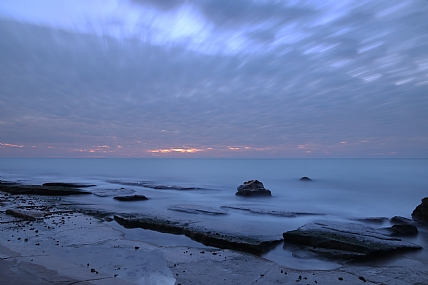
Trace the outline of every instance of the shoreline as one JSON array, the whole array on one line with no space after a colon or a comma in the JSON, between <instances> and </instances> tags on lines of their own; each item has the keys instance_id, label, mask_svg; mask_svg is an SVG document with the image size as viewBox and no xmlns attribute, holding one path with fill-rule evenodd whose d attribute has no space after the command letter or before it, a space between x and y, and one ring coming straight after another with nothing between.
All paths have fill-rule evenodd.
<instances>
[{"instance_id":1,"label":"shoreline","mask_svg":"<svg viewBox=\"0 0 428 285\"><path fill-rule=\"evenodd\" d=\"M225 249L202 246L165 246L156 245L152 243L127 239L125 233L126 229L119 230L108 215L95 217L82 210L64 206L60 197L40 196L17 194L0 193L1 208L0 217L0 261L5 284L16 284L20 279L28 284L255 284L259 283L270 284L288 284L302 281L309 284L423 284L428 278L428 267L424 264L416 261L412 268L397 266L384 266L344 265L332 270L304 270L292 269L252 254ZM35 212L43 211L44 215L31 221L5 214L7 209L15 209L21 207L30 207Z\"/></svg>"}]
</instances>

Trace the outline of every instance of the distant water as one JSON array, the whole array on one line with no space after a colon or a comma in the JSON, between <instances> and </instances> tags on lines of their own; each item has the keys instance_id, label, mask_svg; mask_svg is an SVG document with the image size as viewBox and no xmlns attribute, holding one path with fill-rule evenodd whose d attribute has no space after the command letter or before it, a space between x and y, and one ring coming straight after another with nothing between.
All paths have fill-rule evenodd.
<instances>
[{"instance_id":1,"label":"distant water","mask_svg":"<svg viewBox=\"0 0 428 285\"><path fill-rule=\"evenodd\" d=\"M217 223L223 228L253 232L275 233L294 229L306 223L320 218L320 216L305 216L294 218L288 218L257 214L225 208L220 206L243 206L251 208L292 212L321 213L323 219L343 219L369 217L385 217L390 218L396 215L411 218L412 211L421 202L421 198L428 196L428 159L164 159L0 159L0 179L32 184L50 182L77 182L98 185L90 189L104 193L122 188L149 197L149 201L130 203L121 203L108 197L90 196L69 198L76 203L90 203L119 212L150 212L192 219L203 219ZM272 198L244 198L235 196L237 186L250 179L257 179L262 182L266 188L272 190ZM227 211L228 215L219 217L200 214L196 215L167 210L176 205L202 206ZM152 185L168 185L176 187L193 187L202 189L190 190L165 190L153 189L136 185L143 181ZM298 181L303 176L311 177L312 182Z\"/></svg>"}]
</instances>

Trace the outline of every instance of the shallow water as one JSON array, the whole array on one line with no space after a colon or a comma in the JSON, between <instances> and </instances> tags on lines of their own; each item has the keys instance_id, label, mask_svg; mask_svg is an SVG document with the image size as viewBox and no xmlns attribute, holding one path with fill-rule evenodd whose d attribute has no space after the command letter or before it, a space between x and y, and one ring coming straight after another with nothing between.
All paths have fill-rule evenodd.
<instances>
[{"instance_id":1,"label":"shallow water","mask_svg":"<svg viewBox=\"0 0 428 285\"><path fill-rule=\"evenodd\" d=\"M292 230L314 220L325 219L339 220L366 217L385 217L390 218L396 215L411 218L412 211L420 202L421 198L428 196L428 159L0 159L0 179L34 184L49 182L74 182L96 184L90 191L100 191L108 196L109 191L113 194L122 188L149 197L149 201L125 203L114 200L110 197L88 196L67 198L69 202L91 204L116 212L141 212L172 216L182 219L199 220L211 223L225 230L237 231L247 234L280 234L285 231ZM278 247L264 257L291 267L306 269L328 269L338 265L332 263L305 260L305 262L290 256L290 250ZM272 198L246 198L235 196L236 187L249 179L257 179L263 182L264 186L272 191ZM280 217L221 207L223 206L237 206L260 209L293 212L319 213L323 216ZM167 210L176 205L207 207L226 212L226 215L219 216L200 214L193 214ZM168 185L201 188L194 190L160 190L134 185L143 181L156 185ZM301 176L309 176L314 181L308 182L298 181ZM419 236L419 243L426 243L426 233ZM421 258L419 253L414 255L415 259ZM183 241L176 239L176 243L188 243ZM165 239L174 242L174 237ZM139 237L135 234L130 234L135 238Z\"/></svg>"}]
</instances>

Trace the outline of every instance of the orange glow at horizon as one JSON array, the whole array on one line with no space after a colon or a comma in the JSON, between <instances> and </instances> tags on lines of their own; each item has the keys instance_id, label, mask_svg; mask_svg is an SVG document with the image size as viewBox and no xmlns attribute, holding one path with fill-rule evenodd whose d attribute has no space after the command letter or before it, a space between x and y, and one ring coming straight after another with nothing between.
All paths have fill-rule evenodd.
<instances>
[{"instance_id":1,"label":"orange glow at horizon","mask_svg":"<svg viewBox=\"0 0 428 285\"><path fill-rule=\"evenodd\" d=\"M148 153L194 153L204 151L203 149L189 148L171 148L167 149L161 149L147 150Z\"/></svg>"},{"instance_id":2,"label":"orange glow at horizon","mask_svg":"<svg viewBox=\"0 0 428 285\"><path fill-rule=\"evenodd\" d=\"M240 148L238 147L232 147L228 146L228 149L231 150L240 150Z\"/></svg>"}]
</instances>

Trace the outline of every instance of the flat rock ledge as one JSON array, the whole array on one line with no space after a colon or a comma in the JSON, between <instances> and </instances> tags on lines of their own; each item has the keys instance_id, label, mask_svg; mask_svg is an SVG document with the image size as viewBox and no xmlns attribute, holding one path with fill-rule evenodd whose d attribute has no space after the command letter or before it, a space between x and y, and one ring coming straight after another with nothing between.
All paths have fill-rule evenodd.
<instances>
[{"instance_id":1,"label":"flat rock ledge","mask_svg":"<svg viewBox=\"0 0 428 285\"><path fill-rule=\"evenodd\" d=\"M27 194L32 195L55 196L77 195L86 194L93 194L88 191L84 191L80 189L76 188L60 186L40 185L22 185L18 184L0 183L0 191L5 192L12 194Z\"/></svg>"},{"instance_id":2,"label":"flat rock ledge","mask_svg":"<svg viewBox=\"0 0 428 285\"><path fill-rule=\"evenodd\" d=\"M168 217L142 215L122 214L120 215L115 215L114 220L125 228L140 228L152 230L165 233L178 234L184 235L207 246L211 246L226 249L230 249L247 252L254 254L261 254L266 252L276 245L283 241L280 235L275 236L257 235L244 235L237 233L222 232L218 229L210 229L207 224L203 224L186 220L184 221Z\"/></svg>"},{"instance_id":3,"label":"flat rock ledge","mask_svg":"<svg viewBox=\"0 0 428 285\"><path fill-rule=\"evenodd\" d=\"M211 207L204 206L200 205L174 205L176 206L169 207L168 210L182 212L192 214L200 214L216 216L223 215L227 215L228 213L224 211Z\"/></svg>"},{"instance_id":4,"label":"flat rock ledge","mask_svg":"<svg viewBox=\"0 0 428 285\"><path fill-rule=\"evenodd\" d=\"M248 197L251 196L271 196L271 191L265 188L262 182L261 182L257 180L249 180L237 187L237 191L235 195L240 196Z\"/></svg>"},{"instance_id":5,"label":"flat rock ledge","mask_svg":"<svg viewBox=\"0 0 428 285\"><path fill-rule=\"evenodd\" d=\"M49 214L49 212L43 211L36 211L17 209L7 209L5 213L8 215L25 220L30 221L34 221L39 219L43 219L45 216Z\"/></svg>"},{"instance_id":6,"label":"flat rock ledge","mask_svg":"<svg viewBox=\"0 0 428 285\"><path fill-rule=\"evenodd\" d=\"M135 186L153 189L158 190L177 190L181 191L198 190L205 189L203 188L189 186L171 185L158 184L148 181L139 181L135 182L116 180L107 180L107 182L126 186Z\"/></svg>"},{"instance_id":7,"label":"flat rock ledge","mask_svg":"<svg viewBox=\"0 0 428 285\"><path fill-rule=\"evenodd\" d=\"M415 250L422 249L421 246L405 241L393 235L389 229L378 229L355 223L346 223L324 222L321 221L304 225L296 230L290 231L283 233L284 241L287 242L312 247L305 249L321 256L334 259L354 260L365 259L374 259L398 252L408 250Z\"/></svg>"},{"instance_id":8,"label":"flat rock ledge","mask_svg":"<svg viewBox=\"0 0 428 285\"><path fill-rule=\"evenodd\" d=\"M278 210L271 210L255 208L251 208L247 206L221 206L220 208L230 209L237 210L245 211L256 214L265 215L269 215L273 216L290 218L304 216L321 216L325 214L320 213L299 212L293 212Z\"/></svg>"}]
</instances>

